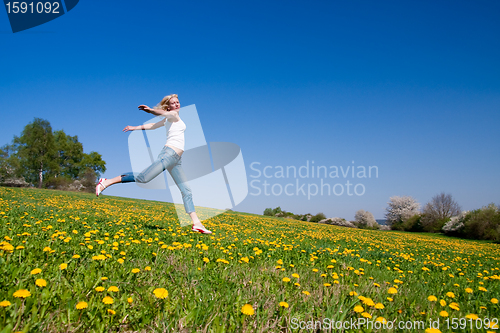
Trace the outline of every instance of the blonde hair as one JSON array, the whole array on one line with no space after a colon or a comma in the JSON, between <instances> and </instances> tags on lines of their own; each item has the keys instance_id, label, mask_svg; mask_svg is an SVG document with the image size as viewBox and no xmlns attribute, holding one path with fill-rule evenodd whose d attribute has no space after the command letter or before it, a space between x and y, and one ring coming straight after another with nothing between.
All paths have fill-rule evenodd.
<instances>
[{"instance_id":1,"label":"blonde hair","mask_svg":"<svg viewBox=\"0 0 500 333\"><path fill-rule=\"evenodd\" d=\"M160 109L167 110L168 106L168 103L170 99L174 97L177 98L178 98L178 95L176 94L170 94L172 95L168 95L163 98L160 103L158 103L154 108L156 109Z\"/></svg>"}]
</instances>

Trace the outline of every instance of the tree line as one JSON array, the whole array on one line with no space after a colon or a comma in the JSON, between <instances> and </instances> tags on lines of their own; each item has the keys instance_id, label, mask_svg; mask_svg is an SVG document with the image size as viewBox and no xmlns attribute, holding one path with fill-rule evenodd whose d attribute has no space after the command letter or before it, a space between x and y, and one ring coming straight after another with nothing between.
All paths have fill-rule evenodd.
<instances>
[{"instance_id":1,"label":"tree line","mask_svg":"<svg viewBox=\"0 0 500 333\"><path fill-rule=\"evenodd\" d=\"M49 121L35 117L34 120L25 126L20 136L15 136L10 144L3 145L0 149L0 184L8 186L35 186L39 188L67 189L82 190L92 192L98 178L106 169L102 156L96 152L84 153L82 143L78 142L78 137L66 134L63 130L53 131Z\"/></svg>"},{"instance_id":2,"label":"tree line","mask_svg":"<svg viewBox=\"0 0 500 333\"><path fill-rule=\"evenodd\" d=\"M442 192L434 197L421 208L419 203L412 196L395 196L390 198L385 215L387 225L379 225L371 212L358 210L353 221L348 221L341 217L326 218L322 212L315 215L308 214L300 215L284 211L279 207L265 209L264 215L289 218L303 221L324 223L347 227L367 229L398 230L403 231L440 233L463 238L489 240L500 242L500 206L493 204L471 211L462 211L460 205L453 199L452 195Z\"/></svg>"}]
</instances>

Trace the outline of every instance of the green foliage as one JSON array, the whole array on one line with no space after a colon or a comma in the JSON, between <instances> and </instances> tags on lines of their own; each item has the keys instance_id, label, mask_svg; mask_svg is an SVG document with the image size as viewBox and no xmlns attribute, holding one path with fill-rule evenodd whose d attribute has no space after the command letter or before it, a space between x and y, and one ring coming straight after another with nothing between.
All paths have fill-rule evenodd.
<instances>
[{"instance_id":1,"label":"green foliage","mask_svg":"<svg viewBox=\"0 0 500 333\"><path fill-rule=\"evenodd\" d=\"M83 152L83 145L78 140L78 136L69 136L62 130L53 132L49 122L36 117L33 122L26 125L20 137L15 136L12 145L5 145L0 151L0 182L4 183L9 178L21 177L31 184L35 184L39 187L65 189L74 187L76 181L86 189L92 192L95 183L100 174L106 171L105 163L99 153L93 151L88 154Z\"/></svg>"},{"instance_id":2,"label":"green foliage","mask_svg":"<svg viewBox=\"0 0 500 333\"><path fill-rule=\"evenodd\" d=\"M473 211L467 214L464 220L465 227L464 228L462 234L465 238L487 240L500 241L500 210L493 204Z\"/></svg>"},{"instance_id":3,"label":"green foliage","mask_svg":"<svg viewBox=\"0 0 500 333\"><path fill-rule=\"evenodd\" d=\"M263 215L268 216L273 216L273 209L271 208L266 208L264 211Z\"/></svg>"},{"instance_id":4,"label":"green foliage","mask_svg":"<svg viewBox=\"0 0 500 333\"><path fill-rule=\"evenodd\" d=\"M415 214L415 215L406 220L407 221L402 222L400 231L401 230L412 232L420 232L424 231L422 225L421 221L422 219L422 214Z\"/></svg>"},{"instance_id":5,"label":"green foliage","mask_svg":"<svg viewBox=\"0 0 500 333\"><path fill-rule=\"evenodd\" d=\"M317 214L312 217L309 222L318 222L324 219L326 219L326 217L324 213L321 212Z\"/></svg>"}]
</instances>

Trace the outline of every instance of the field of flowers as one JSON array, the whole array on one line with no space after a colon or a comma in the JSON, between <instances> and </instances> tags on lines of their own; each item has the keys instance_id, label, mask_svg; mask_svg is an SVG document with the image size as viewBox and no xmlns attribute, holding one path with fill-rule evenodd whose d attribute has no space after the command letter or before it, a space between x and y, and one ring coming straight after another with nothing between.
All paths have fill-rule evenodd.
<instances>
[{"instance_id":1,"label":"field of flowers","mask_svg":"<svg viewBox=\"0 0 500 333\"><path fill-rule=\"evenodd\" d=\"M89 194L30 189L0 188L0 332L166 332L278 332L309 331L315 321L338 323L364 320L382 324L416 321L430 322L440 320L440 327L415 329L392 327L334 328L324 331L381 332L498 332L500 281L500 246L496 244L449 238L443 236L352 229L234 212L227 212L203 222L214 234L202 235L180 227L172 204L103 196L96 198Z\"/></svg>"}]
</instances>

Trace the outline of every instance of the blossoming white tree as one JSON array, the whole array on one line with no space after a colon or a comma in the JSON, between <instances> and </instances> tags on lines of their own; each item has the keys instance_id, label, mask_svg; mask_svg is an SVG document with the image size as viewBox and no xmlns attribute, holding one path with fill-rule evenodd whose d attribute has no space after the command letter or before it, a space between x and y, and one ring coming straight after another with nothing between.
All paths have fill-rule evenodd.
<instances>
[{"instance_id":1,"label":"blossoming white tree","mask_svg":"<svg viewBox=\"0 0 500 333\"><path fill-rule=\"evenodd\" d=\"M393 224L401 223L405 221L411 217L419 213L420 204L413 197L409 196L405 196L401 197L397 196L393 196L388 203L388 207L386 208L386 212L385 216L388 224L392 226Z\"/></svg>"},{"instance_id":2,"label":"blossoming white tree","mask_svg":"<svg viewBox=\"0 0 500 333\"><path fill-rule=\"evenodd\" d=\"M367 211L364 211L362 208L355 213L355 220L359 225L362 228L372 228L378 226L378 224L375 219L372 213Z\"/></svg>"}]
</instances>

